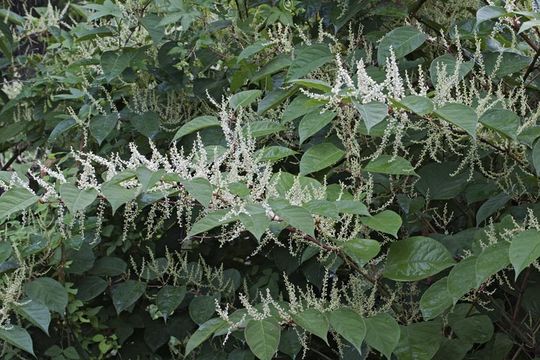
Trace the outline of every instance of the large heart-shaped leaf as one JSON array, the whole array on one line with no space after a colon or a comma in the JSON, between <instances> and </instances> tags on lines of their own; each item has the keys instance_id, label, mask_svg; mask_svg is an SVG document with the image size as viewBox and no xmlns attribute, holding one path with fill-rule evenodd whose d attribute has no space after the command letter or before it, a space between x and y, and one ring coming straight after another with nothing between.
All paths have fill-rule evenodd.
<instances>
[{"instance_id":1,"label":"large heart-shaped leaf","mask_svg":"<svg viewBox=\"0 0 540 360\"><path fill-rule=\"evenodd\" d=\"M352 310L343 308L332 311L329 315L330 323L333 329L341 336L352 344L361 353L361 346L366 334L366 326L362 317Z\"/></svg>"},{"instance_id":2,"label":"large heart-shaped leaf","mask_svg":"<svg viewBox=\"0 0 540 360\"><path fill-rule=\"evenodd\" d=\"M329 320L325 314L315 309L308 309L299 313L293 314L292 317L295 323L307 331L317 336L327 342L327 334L329 330Z\"/></svg>"},{"instance_id":3,"label":"large heart-shaped leaf","mask_svg":"<svg viewBox=\"0 0 540 360\"><path fill-rule=\"evenodd\" d=\"M315 229L313 217L311 215L309 211L301 207L297 206L290 205L286 200L278 199L268 201L270 206L271 206L275 213L292 226L300 230L313 237L315 236L314 229Z\"/></svg>"},{"instance_id":4,"label":"large heart-shaped leaf","mask_svg":"<svg viewBox=\"0 0 540 360\"><path fill-rule=\"evenodd\" d=\"M253 319L248 322L244 332L245 339L250 349L257 358L263 360L271 360L277 351L280 341L281 329L277 321L272 318L268 318L260 320Z\"/></svg>"},{"instance_id":5,"label":"large heart-shaped leaf","mask_svg":"<svg viewBox=\"0 0 540 360\"><path fill-rule=\"evenodd\" d=\"M360 218L361 222L368 227L376 231L392 235L397 238L397 234L402 224L402 219L398 214L391 210L385 210L370 217L364 217Z\"/></svg>"},{"instance_id":6,"label":"large heart-shaped leaf","mask_svg":"<svg viewBox=\"0 0 540 360\"><path fill-rule=\"evenodd\" d=\"M437 109L435 112L438 116L456 126L466 131L471 137L476 138L476 129L478 118L474 110L469 106L458 103L448 103Z\"/></svg>"},{"instance_id":7,"label":"large heart-shaped leaf","mask_svg":"<svg viewBox=\"0 0 540 360\"><path fill-rule=\"evenodd\" d=\"M190 337L186 346L186 351L185 356L189 355L193 350L199 346L211 336L215 332L222 327L227 325L226 321L220 318L215 318L209 320L200 326Z\"/></svg>"},{"instance_id":8,"label":"large heart-shaped leaf","mask_svg":"<svg viewBox=\"0 0 540 360\"><path fill-rule=\"evenodd\" d=\"M84 210L88 206L96 199L98 194L97 190L91 188L87 189L79 189L74 185L70 183L65 183L60 186L60 196L62 200L69 210L73 213Z\"/></svg>"},{"instance_id":9,"label":"large heart-shaped leaf","mask_svg":"<svg viewBox=\"0 0 540 360\"><path fill-rule=\"evenodd\" d=\"M401 326L401 334L399 342L394 352L398 359L407 360L431 360L438 350L443 337L441 335L441 328L438 322L432 322L423 322L410 324L406 326Z\"/></svg>"},{"instance_id":10,"label":"large heart-shaped leaf","mask_svg":"<svg viewBox=\"0 0 540 360\"><path fill-rule=\"evenodd\" d=\"M380 313L374 316L364 319L367 331L365 340L368 345L381 353L389 359L392 353L398 344L400 337L400 329L399 325L393 317L385 313Z\"/></svg>"},{"instance_id":11,"label":"large heart-shaped leaf","mask_svg":"<svg viewBox=\"0 0 540 360\"><path fill-rule=\"evenodd\" d=\"M531 229L522 232L514 236L510 245L509 254L510 261L515 271L515 275L516 279L522 271L540 257L540 232Z\"/></svg>"},{"instance_id":12,"label":"large heart-shaped leaf","mask_svg":"<svg viewBox=\"0 0 540 360\"><path fill-rule=\"evenodd\" d=\"M378 255L381 247L380 243L374 240L368 239L360 239L352 239L346 242L343 246L343 251L356 262L359 266L363 266L373 258Z\"/></svg>"},{"instance_id":13,"label":"large heart-shaped leaf","mask_svg":"<svg viewBox=\"0 0 540 360\"><path fill-rule=\"evenodd\" d=\"M25 285L25 292L32 301L35 301L44 305L50 310L63 314L68 303L68 294L64 286L54 279L47 277L41 277L30 282Z\"/></svg>"},{"instance_id":14,"label":"large heart-shaped leaf","mask_svg":"<svg viewBox=\"0 0 540 360\"><path fill-rule=\"evenodd\" d=\"M193 119L185 124L178 130L173 138L173 141L177 140L189 134L206 128L211 127L219 126L220 124L219 120L214 116L201 116Z\"/></svg>"},{"instance_id":15,"label":"large heart-shaped leaf","mask_svg":"<svg viewBox=\"0 0 540 360\"><path fill-rule=\"evenodd\" d=\"M287 75L288 80L298 79L303 77L333 59L332 54L326 44L317 44L309 46L301 47L295 51L294 58L289 68Z\"/></svg>"},{"instance_id":16,"label":"large heart-shaped leaf","mask_svg":"<svg viewBox=\"0 0 540 360\"><path fill-rule=\"evenodd\" d=\"M335 118L336 114L335 112L328 111L320 113L318 109L305 115L300 122L298 132L299 130L300 143L302 143L308 138L315 134L322 129L327 125Z\"/></svg>"},{"instance_id":17,"label":"large heart-shaped leaf","mask_svg":"<svg viewBox=\"0 0 540 360\"><path fill-rule=\"evenodd\" d=\"M423 279L436 274L455 264L451 255L443 245L437 241L428 237L416 236L403 240L397 241L391 244L388 255L384 275L388 278L398 281L414 281Z\"/></svg>"},{"instance_id":18,"label":"large heart-shaped leaf","mask_svg":"<svg viewBox=\"0 0 540 360\"><path fill-rule=\"evenodd\" d=\"M479 120L481 124L499 133L504 136L515 140L517 136L517 132L519 127L521 123L519 116L513 112L509 110L503 109L490 109L482 114Z\"/></svg>"},{"instance_id":19,"label":"large heart-shaped leaf","mask_svg":"<svg viewBox=\"0 0 540 360\"><path fill-rule=\"evenodd\" d=\"M305 175L322 170L337 163L344 156L345 152L331 143L322 143L309 148L302 157L300 163L300 174Z\"/></svg>"},{"instance_id":20,"label":"large heart-shaped leaf","mask_svg":"<svg viewBox=\"0 0 540 360\"><path fill-rule=\"evenodd\" d=\"M0 327L0 338L8 343L33 355L34 355L33 344L32 340L27 330L21 327L14 325L12 325L6 328Z\"/></svg>"},{"instance_id":21,"label":"large heart-shaped leaf","mask_svg":"<svg viewBox=\"0 0 540 360\"><path fill-rule=\"evenodd\" d=\"M444 277L431 285L422 295L420 302L420 309L425 320L430 320L435 318L440 315L453 304L452 297L449 292L447 286L447 277Z\"/></svg>"},{"instance_id":22,"label":"large heart-shaped leaf","mask_svg":"<svg viewBox=\"0 0 540 360\"><path fill-rule=\"evenodd\" d=\"M23 210L30 206L38 201L38 197L25 188L19 187L15 187L5 192L0 198L0 219L5 218L15 213Z\"/></svg>"},{"instance_id":23,"label":"large heart-shaped leaf","mask_svg":"<svg viewBox=\"0 0 540 360\"><path fill-rule=\"evenodd\" d=\"M38 327L44 332L48 335L50 320L51 322L51 317L49 309L44 305L36 301L30 300L23 300L20 306L16 306L17 313L25 318L29 321L34 325Z\"/></svg>"},{"instance_id":24,"label":"large heart-shaped leaf","mask_svg":"<svg viewBox=\"0 0 540 360\"><path fill-rule=\"evenodd\" d=\"M394 175L416 175L413 167L409 161L401 157L397 156L385 155L383 154L372 160L364 167L364 170L368 172L387 174Z\"/></svg>"},{"instance_id":25,"label":"large heart-shaped leaf","mask_svg":"<svg viewBox=\"0 0 540 360\"><path fill-rule=\"evenodd\" d=\"M113 287L111 292L113 304L118 314L125 310L135 303L144 293L146 289L146 283L134 280L128 280Z\"/></svg>"},{"instance_id":26,"label":"large heart-shaped leaf","mask_svg":"<svg viewBox=\"0 0 540 360\"><path fill-rule=\"evenodd\" d=\"M374 101L364 104L359 103L353 100L353 104L360 114L364 122L366 129L369 135L371 128L382 122L388 114L388 106L383 103Z\"/></svg>"},{"instance_id":27,"label":"large heart-shaped leaf","mask_svg":"<svg viewBox=\"0 0 540 360\"><path fill-rule=\"evenodd\" d=\"M401 58L412 52L422 45L428 37L422 32L415 27L411 26L404 26L395 29L386 34L379 43L377 54L377 61L379 65L383 66L387 58L390 56L391 50L394 52L396 59Z\"/></svg>"}]
</instances>

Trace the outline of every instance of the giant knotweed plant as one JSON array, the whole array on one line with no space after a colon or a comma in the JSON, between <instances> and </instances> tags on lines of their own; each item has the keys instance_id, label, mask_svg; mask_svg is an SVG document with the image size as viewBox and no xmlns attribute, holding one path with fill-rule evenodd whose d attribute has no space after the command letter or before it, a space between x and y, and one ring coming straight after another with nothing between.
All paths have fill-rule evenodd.
<instances>
[{"instance_id":1,"label":"giant knotweed plant","mask_svg":"<svg viewBox=\"0 0 540 360\"><path fill-rule=\"evenodd\" d=\"M0 358L87 359L402 359L533 359L538 356L540 320L540 209L538 205L540 164L539 90L540 15L536 1L445 2L417 1L293 1L267 2L184 0L108 0L22 6L8 1L0 12L0 68L4 77L0 93Z\"/></svg>"}]
</instances>

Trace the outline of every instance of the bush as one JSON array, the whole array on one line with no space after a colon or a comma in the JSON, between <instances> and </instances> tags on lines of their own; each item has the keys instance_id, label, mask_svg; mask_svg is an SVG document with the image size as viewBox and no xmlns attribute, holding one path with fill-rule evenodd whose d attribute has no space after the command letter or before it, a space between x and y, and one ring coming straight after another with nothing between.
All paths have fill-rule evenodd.
<instances>
[{"instance_id":1,"label":"bush","mask_svg":"<svg viewBox=\"0 0 540 360\"><path fill-rule=\"evenodd\" d=\"M32 2L26 6L6 0L0 14L2 88L0 92L0 225L0 333L2 359L323 359L533 359L539 355L540 303L540 189L539 94L540 15L537 1L347 1L286 1L128 0Z\"/></svg>"}]
</instances>

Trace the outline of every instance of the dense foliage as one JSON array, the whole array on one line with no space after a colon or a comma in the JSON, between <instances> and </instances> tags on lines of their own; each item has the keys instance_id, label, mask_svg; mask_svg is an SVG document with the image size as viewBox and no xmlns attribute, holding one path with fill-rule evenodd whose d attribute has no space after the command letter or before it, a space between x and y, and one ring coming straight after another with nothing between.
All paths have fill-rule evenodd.
<instances>
[{"instance_id":1,"label":"dense foliage","mask_svg":"<svg viewBox=\"0 0 540 360\"><path fill-rule=\"evenodd\" d=\"M266 1L150 0L28 1L4 0L0 15L1 86L0 101L0 359L346 359L452 360L467 359L534 359L540 356L540 135L538 100L540 96L540 5L537 0L479 1L292 0Z\"/></svg>"}]
</instances>

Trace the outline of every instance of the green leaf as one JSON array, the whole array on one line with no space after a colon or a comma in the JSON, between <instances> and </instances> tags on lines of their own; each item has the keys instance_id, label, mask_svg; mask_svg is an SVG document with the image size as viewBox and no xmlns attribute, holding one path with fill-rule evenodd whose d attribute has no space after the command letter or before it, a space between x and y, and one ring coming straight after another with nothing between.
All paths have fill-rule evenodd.
<instances>
[{"instance_id":1,"label":"green leaf","mask_svg":"<svg viewBox=\"0 0 540 360\"><path fill-rule=\"evenodd\" d=\"M243 197L247 197L250 193L250 189L247 186L247 185L242 182L234 182L228 184L229 191L233 194L243 198Z\"/></svg>"},{"instance_id":2,"label":"green leaf","mask_svg":"<svg viewBox=\"0 0 540 360\"><path fill-rule=\"evenodd\" d=\"M155 14L147 14L139 20L141 24L147 31L155 45L159 44L165 35L164 28L159 26L159 24L162 19L161 17Z\"/></svg>"},{"instance_id":3,"label":"green leaf","mask_svg":"<svg viewBox=\"0 0 540 360\"><path fill-rule=\"evenodd\" d=\"M312 99L302 94L297 96L288 104L283 113L282 118L282 123L287 123L308 113L313 112L318 109L320 109L324 102L320 100Z\"/></svg>"},{"instance_id":4,"label":"green leaf","mask_svg":"<svg viewBox=\"0 0 540 360\"><path fill-rule=\"evenodd\" d=\"M161 180L165 173L165 170L162 169L155 171L150 170L144 166L140 166L136 171L137 177L142 187L140 191L145 192L154 186Z\"/></svg>"},{"instance_id":5,"label":"green leaf","mask_svg":"<svg viewBox=\"0 0 540 360\"><path fill-rule=\"evenodd\" d=\"M536 230L530 229L517 234L512 240L509 250L509 259L515 271L515 278L517 278L521 272L540 257L540 233Z\"/></svg>"},{"instance_id":6,"label":"green leaf","mask_svg":"<svg viewBox=\"0 0 540 360\"><path fill-rule=\"evenodd\" d=\"M23 300L21 305L15 307L17 313L26 319L39 328L49 336L48 330L51 319L51 316L48 308L44 305L38 302L31 300Z\"/></svg>"},{"instance_id":7,"label":"green leaf","mask_svg":"<svg viewBox=\"0 0 540 360\"><path fill-rule=\"evenodd\" d=\"M456 103L447 103L435 111L438 116L456 126L466 131L471 137L476 138L476 128L478 119L476 114L474 110L470 107L462 104Z\"/></svg>"},{"instance_id":8,"label":"green leaf","mask_svg":"<svg viewBox=\"0 0 540 360\"><path fill-rule=\"evenodd\" d=\"M532 151L532 158L533 166L535 170L537 176L540 176L540 141L536 141L533 146Z\"/></svg>"},{"instance_id":9,"label":"green leaf","mask_svg":"<svg viewBox=\"0 0 540 360\"><path fill-rule=\"evenodd\" d=\"M327 93L331 91L331 85L324 81L315 79L294 79L296 80L292 80L288 81L288 83L295 84L305 88L318 90Z\"/></svg>"},{"instance_id":10,"label":"green leaf","mask_svg":"<svg viewBox=\"0 0 540 360\"><path fill-rule=\"evenodd\" d=\"M313 146L306 151L302 157L300 163L300 175L305 175L322 170L336 163L343 158L345 152L331 143L321 143Z\"/></svg>"},{"instance_id":11,"label":"green leaf","mask_svg":"<svg viewBox=\"0 0 540 360\"><path fill-rule=\"evenodd\" d=\"M157 294L156 305L166 321L169 315L173 313L176 308L181 304L186 294L186 286L176 286L166 285L161 288Z\"/></svg>"},{"instance_id":12,"label":"green leaf","mask_svg":"<svg viewBox=\"0 0 540 360\"><path fill-rule=\"evenodd\" d=\"M482 344L488 342L492 337L494 333L494 326L490 318L486 315L476 315L458 320L451 325L453 330L459 338L465 341Z\"/></svg>"},{"instance_id":13,"label":"green leaf","mask_svg":"<svg viewBox=\"0 0 540 360\"><path fill-rule=\"evenodd\" d=\"M76 295L77 299L84 302L89 301L93 299L102 294L106 290L108 286L108 282L101 278L97 276L86 276L82 281L77 284L78 291Z\"/></svg>"},{"instance_id":14,"label":"green leaf","mask_svg":"<svg viewBox=\"0 0 540 360\"><path fill-rule=\"evenodd\" d=\"M256 153L256 157L257 157L262 161L274 162L293 155L297 154L297 152L293 150L286 147L280 146L268 146L270 147L265 147L261 149Z\"/></svg>"},{"instance_id":15,"label":"green leaf","mask_svg":"<svg viewBox=\"0 0 540 360\"><path fill-rule=\"evenodd\" d=\"M476 285L476 256L471 256L458 262L451 270L448 276L447 285L448 291L452 297L454 304L472 289L474 289Z\"/></svg>"},{"instance_id":16,"label":"green leaf","mask_svg":"<svg viewBox=\"0 0 540 360\"><path fill-rule=\"evenodd\" d=\"M532 20L526 21L522 23L518 32L518 34L520 34L534 27L540 26L540 19L534 19Z\"/></svg>"},{"instance_id":17,"label":"green leaf","mask_svg":"<svg viewBox=\"0 0 540 360\"><path fill-rule=\"evenodd\" d=\"M372 317L364 319L367 331L365 340L368 345L381 353L389 359L392 353L396 347L400 339L400 327L393 317L385 313L380 313Z\"/></svg>"},{"instance_id":18,"label":"green leaf","mask_svg":"<svg viewBox=\"0 0 540 360\"><path fill-rule=\"evenodd\" d=\"M439 324L435 322L421 322L419 323L415 323L405 326L401 326L401 334L399 342L394 352L399 360L431 360L438 350L443 337L441 335L441 329Z\"/></svg>"},{"instance_id":19,"label":"green leaf","mask_svg":"<svg viewBox=\"0 0 540 360\"><path fill-rule=\"evenodd\" d=\"M314 224L314 220L309 211L301 207L288 204L288 201L281 199L275 199L273 200L269 200L268 203L274 212L280 217L293 227L315 238L315 234L314 232L315 228Z\"/></svg>"},{"instance_id":20,"label":"green leaf","mask_svg":"<svg viewBox=\"0 0 540 360\"><path fill-rule=\"evenodd\" d=\"M54 142L58 137L77 125L77 122L72 118L68 118L58 123L50 133L48 140L50 142ZM92 125L92 121L91 119L90 126L91 127Z\"/></svg>"},{"instance_id":21,"label":"green leaf","mask_svg":"<svg viewBox=\"0 0 540 360\"><path fill-rule=\"evenodd\" d=\"M305 115L300 122L298 130L299 131L300 143L301 144L308 138L314 135L322 129L327 125L330 124L337 114L331 111L326 111L321 114L318 109Z\"/></svg>"},{"instance_id":22,"label":"green leaf","mask_svg":"<svg viewBox=\"0 0 540 360\"><path fill-rule=\"evenodd\" d=\"M116 257L104 256L97 259L93 267L89 272L95 275L110 276L117 276L125 273L127 269L127 264L123 259Z\"/></svg>"},{"instance_id":23,"label":"green leaf","mask_svg":"<svg viewBox=\"0 0 540 360\"><path fill-rule=\"evenodd\" d=\"M208 207L212 199L213 195L213 187L207 179L203 178L194 178L189 180L183 180L181 183L192 197L205 207Z\"/></svg>"},{"instance_id":24,"label":"green leaf","mask_svg":"<svg viewBox=\"0 0 540 360\"><path fill-rule=\"evenodd\" d=\"M103 70L106 80L110 81L119 76L124 70L128 68L131 60L131 56L129 53L121 51L105 51L101 56L101 66Z\"/></svg>"},{"instance_id":25,"label":"green leaf","mask_svg":"<svg viewBox=\"0 0 540 360\"><path fill-rule=\"evenodd\" d=\"M255 101L261 96L262 92L261 90L247 90L238 93L232 96L229 101L229 104L234 111L241 107L245 107L251 104Z\"/></svg>"},{"instance_id":26,"label":"green leaf","mask_svg":"<svg viewBox=\"0 0 540 360\"><path fill-rule=\"evenodd\" d=\"M299 313L293 314L292 317L295 323L304 329L308 332L313 334L317 336L323 340L328 344L327 338L327 334L329 330L330 323L326 315L315 309L307 309Z\"/></svg>"},{"instance_id":27,"label":"green leaf","mask_svg":"<svg viewBox=\"0 0 540 360\"><path fill-rule=\"evenodd\" d=\"M360 114L364 122L368 134L373 127L380 123L385 119L388 114L388 107L385 103L375 101L364 104L359 103L353 99L353 104L354 106Z\"/></svg>"},{"instance_id":28,"label":"green leaf","mask_svg":"<svg viewBox=\"0 0 540 360\"><path fill-rule=\"evenodd\" d=\"M267 215L265 210L262 206L253 204L253 205L250 204L245 206L247 213L243 213L239 215L239 219L249 232L252 233L257 240L260 240L265 231L267 230L270 224L270 220Z\"/></svg>"},{"instance_id":29,"label":"green leaf","mask_svg":"<svg viewBox=\"0 0 540 360\"><path fill-rule=\"evenodd\" d=\"M290 66L292 62L289 54L283 54L273 58L273 59L261 68L251 79L252 82L255 82L275 73L280 71Z\"/></svg>"},{"instance_id":30,"label":"green leaf","mask_svg":"<svg viewBox=\"0 0 540 360\"><path fill-rule=\"evenodd\" d=\"M4 193L0 198L0 219L4 219L15 213L23 210L37 202L39 198L26 189L21 187L13 187Z\"/></svg>"},{"instance_id":31,"label":"green leaf","mask_svg":"<svg viewBox=\"0 0 540 360\"><path fill-rule=\"evenodd\" d=\"M514 140L517 138L517 133L518 129L521 124L519 116L513 112L509 110L503 109L490 109L482 114L479 120L483 125L501 134L502 135Z\"/></svg>"},{"instance_id":32,"label":"green leaf","mask_svg":"<svg viewBox=\"0 0 540 360\"><path fill-rule=\"evenodd\" d=\"M440 56L433 60L430 66L430 77L433 84L437 86L438 80L438 69L445 70L446 77L451 77L456 75L457 80L461 80L473 69L474 65L474 61L470 61L459 63L453 55L449 54L445 54Z\"/></svg>"},{"instance_id":33,"label":"green leaf","mask_svg":"<svg viewBox=\"0 0 540 360\"><path fill-rule=\"evenodd\" d=\"M132 114L130 121L133 127L140 133L150 139L154 139L159 132L161 123L159 115L155 112L151 111L148 111L141 114Z\"/></svg>"},{"instance_id":34,"label":"green leaf","mask_svg":"<svg viewBox=\"0 0 540 360\"><path fill-rule=\"evenodd\" d=\"M297 85L294 85L286 89L278 89L267 93L265 97L261 100L259 102L257 110L257 114L262 114L271 109L277 106L287 99L291 97L291 95L295 93L298 89Z\"/></svg>"},{"instance_id":35,"label":"green leaf","mask_svg":"<svg viewBox=\"0 0 540 360\"><path fill-rule=\"evenodd\" d=\"M135 303L145 292L146 288L146 283L134 280L126 280L126 281L114 286L111 291L112 301L118 315L125 310Z\"/></svg>"},{"instance_id":36,"label":"green leaf","mask_svg":"<svg viewBox=\"0 0 540 360\"><path fill-rule=\"evenodd\" d=\"M201 295L193 298L190 303L188 309L190 317L195 323L200 324L204 323L210 319L214 315L216 307L215 297L208 295Z\"/></svg>"},{"instance_id":37,"label":"green leaf","mask_svg":"<svg viewBox=\"0 0 540 360\"><path fill-rule=\"evenodd\" d=\"M201 233L206 232L212 229L217 227L237 220L237 217L226 216L231 211L227 209L223 209L211 212L193 224L187 236L191 237Z\"/></svg>"},{"instance_id":38,"label":"green leaf","mask_svg":"<svg viewBox=\"0 0 540 360\"><path fill-rule=\"evenodd\" d=\"M505 76L520 72L529 65L531 61L531 57L511 52L488 52L483 54L484 58L485 70L487 75L496 78L501 78Z\"/></svg>"},{"instance_id":39,"label":"green leaf","mask_svg":"<svg viewBox=\"0 0 540 360\"><path fill-rule=\"evenodd\" d=\"M30 299L46 306L49 310L64 314L68 301L68 294L64 286L54 279L47 277L41 277L30 282L25 285L25 292Z\"/></svg>"},{"instance_id":40,"label":"green leaf","mask_svg":"<svg viewBox=\"0 0 540 360\"><path fill-rule=\"evenodd\" d=\"M484 6L479 9L478 10L476 16L476 27L478 27L481 23L489 20L494 19L508 15L508 13L504 8L497 6L491 6L487 5L489 6Z\"/></svg>"},{"instance_id":41,"label":"green leaf","mask_svg":"<svg viewBox=\"0 0 540 360\"><path fill-rule=\"evenodd\" d=\"M303 204L302 203L302 207L308 210L311 214L324 216L327 217L337 219L339 218L339 213L336 206L336 202L325 200L319 199L315 199Z\"/></svg>"},{"instance_id":42,"label":"green leaf","mask_svg":"<svg viewBox=\"0 0 540 360\"><path fill-rule=\"evenodd\" d=\"M405 108L421 116L423 116L433 112L434 108L434 104L429 98L422 96L413 95L409 95L399 100L392 101L400 106Z\"/></svg>"},{"instance_id":43,"label":"green leaf","mask_svg":"<svg viewBox=\"0 0 540 360\"><path fill-rule=\"evenodd\" d=\"M87 21L93 21L106 16L110 16L118 18L123 18L122 9L110 0L106 0L101 4L92 3L84 5L84 8L89 8L87 9L96 10L88 17Z\"/></svg>"},{"instance_id":44,"label":"green leaf","mask_svg":"<svg viewBox=\"0 0 540 360\"><path fill-rule=\"evenodd\" d=\"M383 154L378 157L370 161L364 168L365 171L375 173L379 173L393 175L416 175L413 167L409 161L403 158L398 156L394 157L390 155Z\"/></svg>"},{"instance_id":45,"label":"green leaf","mask_svg":"<svg viewBox=\"0 0 540 360\"><path fill-rule=\"evenodd\" d=\"M111 181L103 184L101 188L101 192L111 205L113 214L114 214L119 207L135 199L139 193L139 188L133 188L127 189L121 186L116 183Z\"/></svg>"},{"instance_id":46,"label":"green leaf","mask_svg":"<svg viewBox=\"0 0 540 360\"><path fill-rule=\"evenodd\" d=\"M490 198L481 205L476 215L476 226L478 226L492 215L498 211L503 209L506 204L511 198L510 196L503 192Z\"/></svg>"},{"instance_id":47,"label":"green leaf","mask_svg":"<svg viewBox=\"0 0 540 360\"><path fill-rule=\"evenodd\" d=\"M397 281L414 281L423 279L436 274L454 264L454 260L446 248L439 242L430 238L421 236L418 236L398 241L391 244L387 257L384 275L387 278Z\"/></svg>"},{"instance_id":48,"label":"green leaf","mask_svg":"<svg viewBox=\"0 0 540 360\"><path fill-rule=\"evenodd\" d=\"M522 130L516 139L521 143L526 145L530 148L532 148L536 139L540 138L540 126L533 126L529 127L522 129Z\"/></svg>"},{"instance_id":49,"label":"green leaf","mask_svg":"<svg viewBox=\"0 0 540 360\"><path fill-rule=\"evenodd\" d=\"M192 133L209 127L220 126L220 122L217 117L213 116L201 116L193 119L185 124L178 130L173 138L173 141L177 140L187 135Z\"/></svg>"},{"instance_id":50,"label":"green leaf","mask_svg":"<svg viewBox=\"0 0 540 360\"><path fill-rule=\"evenodd\" d=\"M32 340L27 330L21 327L12 324L9 328L0 328L0 338L10 344L31 354L35 356L33 348Z\"/></svg>"},{"instance_id":51,"label":"green leaf","mask_svg":"<svg viewBox=\"0 0 540 360\"><path fill-rule=\"evenodd\" d=\"M395 29L387 33L382 39L379 44L377 54L377 61L380 66L384 66L386 60L390 55L390 49L392 49L395 55L396 59L399 59L414 51L424 43L427 38L427 36L415 27L411 26L404 26Z\"/></svg>"},{"instance_id":52,"label":"green leaf","mask_svg":"<svg viewBox=\"0 0 540 360\"><path fill-rule=\"evenodd\" d=\"M274 134L285 130L286 128L280 124L272 121L256 121L248 124L244 129L244 133L247 134L249 133L252 137L257 138Z\"/></svg>"},{"instance_id":53,"label":"green leaf","mask_svg":"<svg viewBox=\"0 0 540 360\"><path fill-rule=\"evenodd\" d=\"M11 242L6 241L2 241L1 243L0 241L0 263L4 262L4 261L8 260L11 255L13 251Z\"/></svg>"},{"instance_id":54,"label":"green leaf","mask_svg":"<svg viewBox=\"0 0 540 360\"><path fill-rule=\"evenodd\" d=\"M435 318L443 313L447 309L453 305L453 301L447 287L447 277L444 277L431 285L422 295L420 302L420 309L425 320L430 320Z\"/></svg>"},{"instance_id":55,"label":"green leaf","mask_svg":"<svg viewBox=\"0 0 540 360\"><path fill-rule=\"evenodd\" d=\"M273 175L271 181L275 181L276 185L276 189L278 193L281 197L285 197L285 195L293 186L297 180L303 191L307 191L311 194L313 194L313 191L324 190L321 183L314 179L309 177L294 175L290 173L282 171L282 172Z\"/></svg>"},{"instance_id":56,"label":"green leaf","mask_svg":"<svg viewBox=\"0 0 540 360\"><path fill-rule=\"evenodd\" d=\"M279 347L279 351L289 356L290 358L295 359L298 353L301 351L302 347L299 337L294 328L290 327L282 331Z\"/></svg>"},{"instance_id":57,"label":"green leaf","mask_svg":"<svg viewBox=\"0 0 540 360\"><path fill-rule=\"evenodd\" d=\"M343 308L332 311L329 315L330 324L335 331L346 340L350 342L360 353L361 351L361 346L366 334L366 326L362 317L352 310Z\"/></svg>"},{"instance_id":58,"label":"green leaf","mask_svg":"<svg viewBox=\"0 0 540 360\"><path fill-rule=\"evenodd\" d=\"M342 250L359 265L358 266L362 267L368 262L379 254L381 246L379 242L369 239L351 239L344 243Z\"/></svg>"},{"instance_id":59,"label":"green leaf","mask_svg":"<svg viewBox=\"0 0 540 360\"><path fill-rule=\"evenodd\" d=\"M478 287L491 276L507 267L510 264L509 253L510 244L503 242L490 246L484 249L481 254L477 258L475 267L476 277L476 287Z\"/></svg>"},{"instance_id":60,"label":"green leaf","mask_svg":"<svg viewBox=\"0 0 540 360\"><path fill-rule=\"evenodd\" d=\"M99 115L94 117L90 120L89 129L91 134L95 139L100 146L105 139L112 131L116 127L118 120L118 115L115 113L110 113L106 115Z\"/></svg>"},{"instance_id":61,"label":"green leaf","mask_svg":"<svg viewBox=\"0 0 540 360\"><path fill-rule=\"evenodd\" d=\"M211 336L212 334L228 323L220 318L215 318L209 320L200 326L191 336L186 346L186 351L185 356L189 355L193 350L199 346Z\"/></svg>"},{"instance_id":62,"label":"green leaf","mask_svg":"<svg viewBox=\"0 0 540 360\"><path fill-rule=\"evenodd\" d=\"M69 210L70 212L75 213L83 210L88 206L93 203L96 198L98 194L97 190L91 188L89 189L79 189L74 185L70 183L65 183L60 186L59 192L62 200Z\"/></svg>"},{"instance_id":63,"label":"green leaf","mask_svg":"<svg viewBox=\"0 0 540 360\"><path fill-rule=\"evenodd\" d=\"M373 230L392 235L392 236L397 237L397 233L400 228L402 224L402 219L398 214L393 211L389 210L385 210L371 217L364 217L360 218L361 222L365 225Z\"/></svg>"},{"instance_id":64,"label":"green leaf","mask_svg":"<svg viewBox=\"0 0 540 360\"><path fill-rule=\"evenodd\" d=\"M237 62L247 59L256 54L270 45L271 44L267 41L263 40L259 40L248 46L241 51L237 58Z\"/></svg>"},{"instance_id":65,"label":"green leaf","mask_svg":"<svg viewBox=\"0 0 540 360\"><path fill-rule=\"evenodd\" d=\"M459 165L457 162L446 161L442 163L428 163L417 171L420 178L416 183L416 187L420 193L434 200L447 200L452 199L462 193L467 186L469 173L467 171L457 174L453 174L455 170Z\"/></svg>"},{"instance_id":66,"label":"green leaf","mask_svg":"<svg viewBox=\"0 0 540 360\"><path fill-rule=\"evenodd\" d=\"M270 318L265 318L267 319L259 320L251 319L247 324L244 333L246 341L250 349L257 358L263 360L271 360L276 352L277 352L280 341L281 329L277 320Z\"/></svg>"},{"instance_id":67,"label":"green leaf","mask_svg":"<svg viewBox=\"0 0 540 360\"><path fill-rule=\"evenodd\" d=\"M433 359L436 360L460 360L464 359L466 355L472 348L472 344L466 340L464 341L460 339L455 338L453 339L444 339L438 351Z\"/></svg>"},{"instance_id":68,"label":"green leaf","mask_svg":"<svg viewBox=\"0 0 540 360\"><path fill-rule=\"evenodd\" d=\"M365 204L360 201L354 200L339 200L334 202L338 211L338 212L342 213L360 215L367 216L371 216Z\"/></svg>"},{"instance_id":69,"label":"green leaf","mask_svg":"<svg viewBox=\"0 0 540 360\"><path fill-rule=\"evenodd\" d=\"M333 59L333 57L327 44L316 44L309 46L305 46L295 50L294 59L289 67L287 75L287 80L299 79L310 73L314 70L325 64Z\"/></svg>"}]
</instances>

